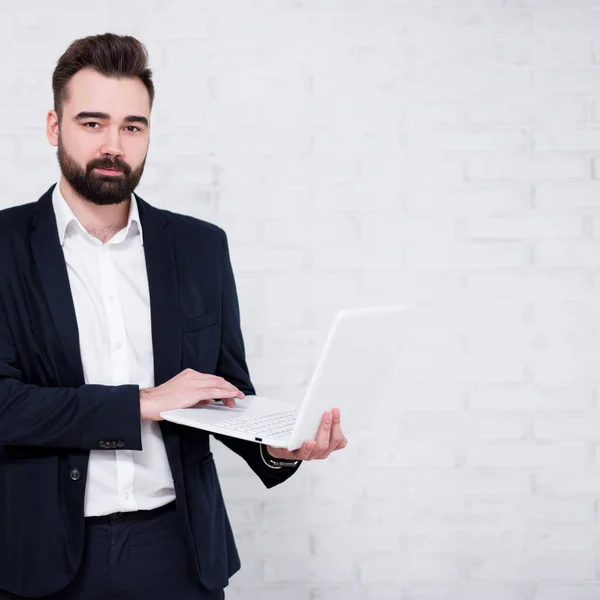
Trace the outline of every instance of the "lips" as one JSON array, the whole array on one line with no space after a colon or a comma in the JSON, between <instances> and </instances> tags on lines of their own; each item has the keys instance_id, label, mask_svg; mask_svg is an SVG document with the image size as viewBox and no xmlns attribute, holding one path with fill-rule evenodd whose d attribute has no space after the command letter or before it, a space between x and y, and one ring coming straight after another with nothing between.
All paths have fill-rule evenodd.
<instances>
[{"instance_id":1,"label":"lips","mask_svg":"<svg viewBox=\"0 0 600 600\"><path fill-rule=\"evenodd\" d=\"M122 174L122 171L116 169L112 169L96 168L97 171L103 174L112 175Z\"/></svg>"}]
</instances>

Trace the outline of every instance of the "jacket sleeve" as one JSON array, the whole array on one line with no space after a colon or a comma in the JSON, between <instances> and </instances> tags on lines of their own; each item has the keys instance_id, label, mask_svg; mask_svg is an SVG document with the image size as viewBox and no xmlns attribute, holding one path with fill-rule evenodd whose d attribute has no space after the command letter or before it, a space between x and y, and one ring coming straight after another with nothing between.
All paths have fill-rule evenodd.
<instances>
[{"instance_id":1,"label":"jacket sleeve","mask_svg":"<svg viewBox=\"0 0 600 600\"><path fill-rule=\"evenodd\" d=\"M245 356L245 349L241 330L239 305L226 234L223 234L222 296L221 300L222 310L222 334L219 357L217 365L216 374L237 387L247 395L256 395L255 389L251 382ZM259 477L267 488L273 487L289 478L299 467L284 467L277 469L267 466L262 459L260 452L260 444L219 434L213 434L215 438L241 457Z\"/></svg>"},{"instance_id":2,"label":"jacket sleeve","mask_svg":"<svg viewBox=\"0 0 600 600\"><path fill-rule=\"evenodd\" d=\"M122 442L120 447L135 450L142 450L141 435L139 389L137 385L110 386L94 385L84 385L78 388L42 387L26 383L20 370L14 342L5 313L0 304L0 446L60 447L86 449L103 449L105 442Z\"/></svg>"}]
</instances>

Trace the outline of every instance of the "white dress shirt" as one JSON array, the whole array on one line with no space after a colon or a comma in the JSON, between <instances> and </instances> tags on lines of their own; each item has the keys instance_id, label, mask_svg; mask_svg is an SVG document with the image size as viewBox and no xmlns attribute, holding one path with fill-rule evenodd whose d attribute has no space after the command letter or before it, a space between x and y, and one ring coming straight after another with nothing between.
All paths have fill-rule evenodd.
<instances>
[{"instance_id":1,"label":"white dress shirt","mask_svg":"<svg viewBox=\"0 0 600 600\"><path fill-rule=\"evenodd\" d=\"M143 243L143 235L136 199L132 197L127 225L104 244L87 232L78 220L56 185L53 194L53 206L56 217L59 237L65 258L78 326L85 384L119 385L136 384L142 389L154 387L154 373L149 292ZM176 499L173 480L158 422L143 420L141 424L142 451L122 450L91 450L85 495L85 517L157 508Z\"/></svg>"}]
</instances>

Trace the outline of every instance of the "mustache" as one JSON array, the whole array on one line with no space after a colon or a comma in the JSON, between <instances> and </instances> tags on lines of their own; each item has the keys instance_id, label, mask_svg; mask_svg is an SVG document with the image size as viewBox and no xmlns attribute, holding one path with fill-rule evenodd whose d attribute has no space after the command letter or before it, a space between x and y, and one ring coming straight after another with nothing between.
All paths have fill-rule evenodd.
<instances>
[{"instance_id":1,"label":"mustache","mask_svg":"<svg viewBox=\"0 0 600 600\"><path fill-rule=\"evenodd\" d=\"M131 172L131 167L126 163L117 158L114 159L106 158L91 161L87 166L87 173L89 174L94 168L105 169L113 169L121 171L126 175L129 175Z\"/></svg>"}]
</instances>

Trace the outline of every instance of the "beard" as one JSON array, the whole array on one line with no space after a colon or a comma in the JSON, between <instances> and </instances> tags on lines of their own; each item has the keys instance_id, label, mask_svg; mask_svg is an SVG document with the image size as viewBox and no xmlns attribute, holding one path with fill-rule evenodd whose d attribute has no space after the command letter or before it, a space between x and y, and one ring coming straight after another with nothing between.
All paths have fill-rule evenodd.
<instances>
[{"instance_id":1,"label":"beard","mask_svg":"<svg viewBox=\"0 0 600 600\"><path fill-rule=\"evenodd\" d=\"M145 167L146 157L139 167L133 170L128 164L116 157L104 157L95 159L87 163L85 169L81 168L74 159L67 151L59 137L57 156L62 174L79 196L99 206L116 205L130 199L141 178ZM94 171L95 168L106 169L116 169L122 172L114 175L103 174Z\"/></svg>"}]
</instances>

